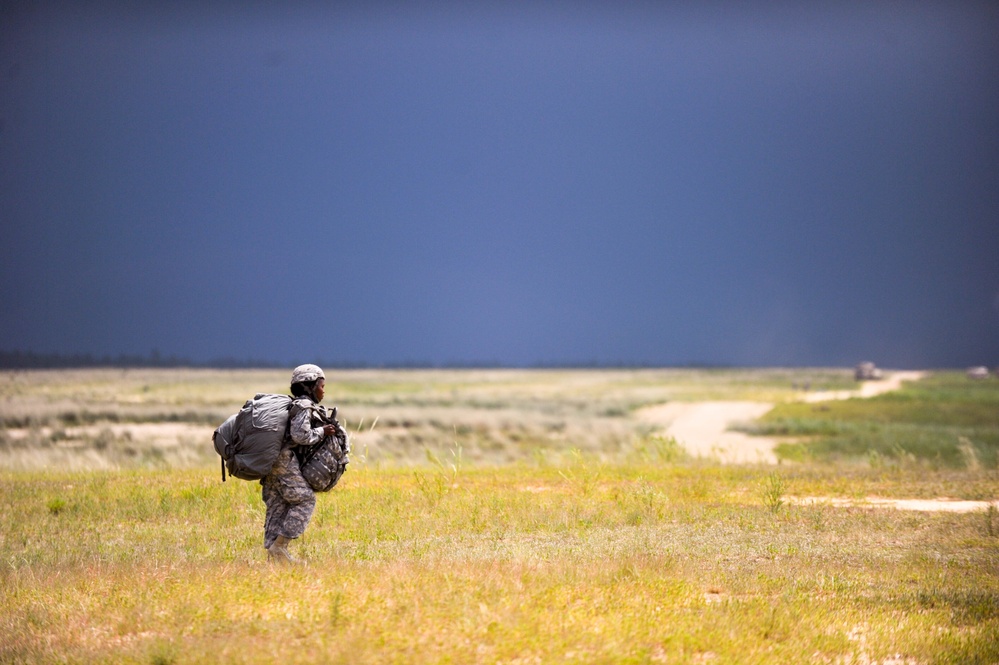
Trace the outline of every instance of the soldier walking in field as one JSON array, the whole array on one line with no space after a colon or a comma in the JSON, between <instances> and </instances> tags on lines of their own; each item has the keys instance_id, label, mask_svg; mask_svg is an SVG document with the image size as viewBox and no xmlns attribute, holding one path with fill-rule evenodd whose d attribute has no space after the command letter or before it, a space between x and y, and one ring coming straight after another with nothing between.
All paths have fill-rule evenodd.
<instances>
[{"instance_id":1,"label":"soldier walking in field","mask_svg":"<svg viewBox=\"0 0 999 665\"><path fill-rule=\"evenodd\" d=\"M264 545L272 562L287 563L294 561L288 550L289 543L303 534L312 516L316 502L315 493L302 474L295 449L314 445L337 433L335 425L330 424L325 408L319 404L325 396L325 377L322 369L315 365L307 364L294 368L291 380L291 393L294 398L290 410L290 440L286 442L269 474L261 479L262 497L266 507Z\"/></svg>"}]
</instances>

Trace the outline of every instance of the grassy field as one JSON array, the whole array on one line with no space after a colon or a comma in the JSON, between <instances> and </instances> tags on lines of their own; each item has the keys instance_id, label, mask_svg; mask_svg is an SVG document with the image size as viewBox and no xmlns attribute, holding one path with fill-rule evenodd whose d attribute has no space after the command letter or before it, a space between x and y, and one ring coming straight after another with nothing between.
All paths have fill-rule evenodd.
<instances>
[{"instance_id":1,"label":"grassy field","mask_svg":"<svg viewBox=\"0 0 999 665\"><path fill-rule=\"evenodd\" d=\"M999 517L994 510L956 513L796 504L793 497L999 499L999 473L984 452L941 463L932 453L819 455L807 447L854 425L867 427L875 450L882 430L903 423L945 447L954 435L978 445L995 429L993 405L999 382L963 383L957 374L935 374L891 397L823 404L831 410L798 413L794 387L809 381L813 389L849 387L849 374L841 370L526 372L343 372L329 392L355 434L355 461L335 491L320 497L313 522L292 551L307 563L286 569L268 564L262 546L263 507L256 484L235 480L221 484L208 439L152 444L127 426L208 428L256 391L284 391L282 372L107 371L6 374L0 383L3 429L0 463L0 663L564 663L999 663ZM786 427L807 452L780 466L731 466L687 458L674 443L628 419L639 406L675 399L757 399L781 402L764 427ZM906 399L939 404L937 415L926 418L927 404L906 410ZM83 459L74 469L52 461ZM904 428L892 434L905 451Z\"/></svg>"},{"instance_id":2,"label":"grassy field","mask_svg":"<svg viewBox=\"0 0 999 665\"><path fill-rule=\"evenodd\" d=\"M633 440L650 433L628 417L638 407L673 400L749 399L772 402L791 399L806 381L816 390L853 387L849 370L742 370L542 370L355 370L330 372L326 401L340 406L342 418L354 434L355 449L366 454L370 463L425 464L427 449L443 454L459 440L468 463L508 464L542 455L558 458L572 448L610 459L627 452ZM0 372L0 468L28 470L58 466L76 468L180 468L202 466L213 461L214 451L205 443L214 428L257 392L287 392L288 371L265 370L107 370Z\"/></svg>"},{"instance_id":3,"label":"grassy field","mask_svg":"<svg viewBox=\"0 0 999 665\"><path fill-rule=\"evenodd\" d=\"M813 404L794 402L780 404L750 429L760 434L789 436L798 440L778 447L778 454L790 461L819 460L825 462L868 461L872 466L920 463L931 468L996 468L999 463L999 381L971 381L964 374L939 372L900 390L864 400L857 399Z\"/></svg>"}]
</instances>

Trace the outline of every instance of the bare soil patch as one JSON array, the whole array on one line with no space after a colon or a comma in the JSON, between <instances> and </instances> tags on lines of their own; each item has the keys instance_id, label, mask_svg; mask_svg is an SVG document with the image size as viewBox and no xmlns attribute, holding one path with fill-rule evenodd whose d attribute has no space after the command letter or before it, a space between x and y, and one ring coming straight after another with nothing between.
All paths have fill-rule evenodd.
<instances>
[{"instance_id":1,"label":"bare soil patch","mask_svg":"<svg viewBox=\"0 0 999 665\"><path fill-rule=\"evenodd\" d=\"M773 452L777 441L766 437L750 436L744 433L728 430L732 425L761 417L773 407L771 403L740 401L714 401L710 402L673 402L645 408L635 413L640 420L665 428L666 435L674 437L694 457L715 457L726 463L751 463L755 462L775 464L777 460Z\"/></svg>"}]
</instances>

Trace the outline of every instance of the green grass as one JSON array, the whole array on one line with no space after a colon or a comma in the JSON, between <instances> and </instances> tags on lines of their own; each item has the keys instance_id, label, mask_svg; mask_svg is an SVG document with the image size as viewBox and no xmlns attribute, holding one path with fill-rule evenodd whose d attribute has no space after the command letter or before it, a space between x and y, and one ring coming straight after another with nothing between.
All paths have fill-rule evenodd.
<instances>
[{"instance_id":1,"label":"green grass","mask_svg":"<svg viewBox=\"0 0 999 665\"><path fill-rule=\"evenodd\" d=\"M781 403L748 430L755 433L774 436L804 438L802 442L784 443L777 448L778 456L791 461L813 460L827 463L858 461L875 465L884 464L915 463L930 467L964 468L969 466L995 469L999 463L999 381L973 381L959 373L935 373L920 381L904 385L901 390L866 399L854 399L811 404L799 402Z\"/></svg>"},{"instance_id":2,"label":"green grass","mask_svg":"<svg viewBox=\"0 0 999 665\"><path fill-rule=\"evenodd\" d=\"M521 466L460 470L440 500L428 502L411 470L353 469L333 493L321 497L311 526L293 551L307 560L306 566L283 569L265 563L259 485L238 481L220 484L210 471L4 474L1 479L0 662L423 662L861 662L877 662L900 655L922 663L994 662L999 656L999 538L990 534L982 516L788 506L775 512L758 490L773 480L768 470L686 464L656 467L603 464L581 457L573 470ZM873 471L843 477L813 470L781 472L786 488L834 493L869 490L883 482ZM912 489L942 481L913 473L893 481ZM963 478L995 490L995 477ZM583 485L577 474L598 471L600 477Z\"/></svg>"}]
</instances>

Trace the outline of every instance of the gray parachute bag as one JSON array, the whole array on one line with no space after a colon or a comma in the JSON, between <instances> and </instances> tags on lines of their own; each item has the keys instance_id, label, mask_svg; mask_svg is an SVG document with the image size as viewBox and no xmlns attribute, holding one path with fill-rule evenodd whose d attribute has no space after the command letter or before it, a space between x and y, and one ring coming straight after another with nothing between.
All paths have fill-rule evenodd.
<instances>
[{"instance_id":1,"label":"gray parachute bag","mask_svg":"<svg viewBox=\"0 0 999 665\"><path fill-rule=\"evenodd\" d=\"M258 394L252 399L247 401L240 411L226 419L213 433L213 442L216 452L222 457L222 481L226 479L226 468L229 475L245 480L258 480L269 474L289 434L290 423L289 414L292 398L286 395Z\"/></svg>"}]
</instances>

